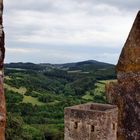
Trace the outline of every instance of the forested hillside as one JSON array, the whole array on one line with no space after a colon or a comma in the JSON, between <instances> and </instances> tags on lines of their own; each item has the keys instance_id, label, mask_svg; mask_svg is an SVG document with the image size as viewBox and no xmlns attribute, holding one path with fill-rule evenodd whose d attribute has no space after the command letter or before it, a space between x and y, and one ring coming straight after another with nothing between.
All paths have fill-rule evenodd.
<instances>
[{"instance_id":1,"label":"forested hillside","mask_svg":"<svg viewBox=\"0 0 140 140\"><path fill-rule=\"evenodd\" d=\"M6 138L9 140L63 140L63 130L64 126L63 121L63 112L65 107L88 102L97 102L106 103L106 99L104 93L104 86L105 82L109 80L116 79L114 69L114 65L99 62L91 60L87 61L75 63L61 64L44 64L22 63L17 63L5 64L5 91L7 106L7 119Z\"/></svg>"}]
</instances>

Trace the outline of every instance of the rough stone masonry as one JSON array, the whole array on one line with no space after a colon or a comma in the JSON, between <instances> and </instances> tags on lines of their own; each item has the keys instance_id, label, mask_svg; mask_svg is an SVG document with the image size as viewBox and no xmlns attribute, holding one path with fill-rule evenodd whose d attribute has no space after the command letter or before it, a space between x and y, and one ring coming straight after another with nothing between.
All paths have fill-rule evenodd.
<instances>
[{"instance_id":1,"label":"rough stone masonry","mask_svg":"<svg viewBox=\"0 0 140 140\"><path fill-rule=\"evenodd\" d=\"M3 23L3 0L0 0L0 140L5 140L5 129L6 119L6 115L5 100L4 94L3 81L3 64L5 53L4 42L4 38Z\"/></svg>"},{"instance_id":2,"label":"rough stone masonry","mask_svg":"<svg viewBox=\"0 0 140 140\"><path fill-rule=\"evenodd\" d=\"M118 109L116 106L112 105L103 104L91 103L87 103L89 104L84 104L78 105L71 107L65 108L65 119L64 117L65 123L65 140L117 140L117 133L118 115Z\"/></svg>"},{"instance_id":3,"label":"rough stone masonry","mask_svg":"<svg viewBox=\"0 0 140 140\"><path fill-rule=\"evenodd\" d=\"M109 103L113 104L118 105L119 111L119 118L118 136L118 140L140 140L140 12L138 12L137 16L124 47L120 56L118 63L116 67L117 77L118 81L115 83L111 83L107 85L106 86L106 95L109 102Z\"/></svg>"}]
</instances>

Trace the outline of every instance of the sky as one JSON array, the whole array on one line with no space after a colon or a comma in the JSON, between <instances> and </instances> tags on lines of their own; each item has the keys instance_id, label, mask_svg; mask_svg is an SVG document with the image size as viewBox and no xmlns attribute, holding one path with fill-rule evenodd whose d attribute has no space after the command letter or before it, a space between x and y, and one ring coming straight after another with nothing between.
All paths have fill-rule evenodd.
<instances>
[{"instance_id":1,"label":"sky","mask_svg":"<svg viewBox=\"0 0 140 140\"><path fill-rule=\"evenodd\" d=\"M119 0L37 0L9 0L4 0L4 28L6 36L6 57L5 62L23 62L46 63L60 63L75 62L87 60L96 60L109 63L116 64L118 60L121 50L126 40L140 6L139 0L129 0L125 1Z\"/></svg>"}]
</instances>

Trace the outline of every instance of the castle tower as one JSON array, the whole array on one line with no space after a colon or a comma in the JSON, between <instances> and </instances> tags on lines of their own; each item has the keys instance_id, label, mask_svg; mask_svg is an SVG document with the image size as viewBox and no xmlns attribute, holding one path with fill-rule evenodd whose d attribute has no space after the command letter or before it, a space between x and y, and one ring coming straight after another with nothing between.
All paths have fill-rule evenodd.
<instances>
[{"instance_id":1,"label":"castle tower","mask_svg":"<svg viewBox=\"0 0 140 140\"><path fill-rule=\"evenodd\" d=\"M118 113L118 109L116 106L110 105L101 104L87 103L89 104L84 104L66 108L65 111L65 140L117 140L117 129Z\"/></svg>"},{"instance_id":2,"label":"castle tower","mask_svg":"<svg viewBox=\"0 0 140 140\"><path fill-rule=\"evenodd\" d=\"M118 140L140 140L140 12L138 12L137 16L134 23L127 40L125 44L121 54L117 65L116 68L118 82L114 83L110 83L109 85L106 85L106 95L108 99L109 103L117 105L119 109L119 113L118 136Z\"/></svg>"}]
</instances>

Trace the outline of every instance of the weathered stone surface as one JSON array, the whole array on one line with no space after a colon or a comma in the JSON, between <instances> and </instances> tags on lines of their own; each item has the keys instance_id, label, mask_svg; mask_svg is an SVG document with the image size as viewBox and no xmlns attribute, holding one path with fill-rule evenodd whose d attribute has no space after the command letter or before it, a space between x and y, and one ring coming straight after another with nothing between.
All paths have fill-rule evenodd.
<instances>
[{"instance_id":1,"label":"weathered stone surface","mask_svg":"<svg viewBox=\"0 0 140 140\"><path fill-rule=\"evenodd\" d=\"M132 71L133 72L139 72L140 70L140 12L138 12L136 19L131 30L127 40L125 44L121 54L120 57L120 58L116 67L117 71L128 72Z\"/></svg>"},{"instance_id":2,"label":"weathered stone surface","mask_svg":"<svg viewBox=\"0 0 140 140\"><path fill-rule=\"evenodd\" d=\"M6 116L5 101L4 93L3 82L3 64L5 53L4 43L4 39L3 24L2 26L3 20L2 16L3 14L3 0L0 0L0 140L5 140L5 130Z\"/></svg>"},{"instance_id":3,"label":"weathered stone surface","mask_svg":"<svg viewBox=\"0 0 140 140\"><path fill-rule=\"evenodd\" d=\"M65 109L65 140L116 140L117 138L117 132L118 114L118 109L116 106L100 104L94 104L91 103L87 104L79 105L71 107Z\"/></svg>"},{"instance_id":4,"label":"weathered stone surface","mask_svg":"<svg viewBox=\"0 0 140 140\"><path fill-rule=\"evenodd\" d=\"M0 76L0 140L5 140L5 131L6 119L6 115L5 102L4 92L3 88L4 90L3 85L3 78L4 77Z\"/></svg>"},{"instance_id":5,"label":"weathered stone surface","mask_svg":"<svg viewBox=\"0 0 140 140\"><path fill-rule=\"evenodd\" d=\"M140 11L137 16L129 36L125 44L116 67L117 75L118 82L114 83L109 83L111 84L106 85L106 95L109 102L110 103L118 106L119 110L119 115L118 122L119 120L118 127L118 140L140 140Z\"/></svg>"}]
</instances>

